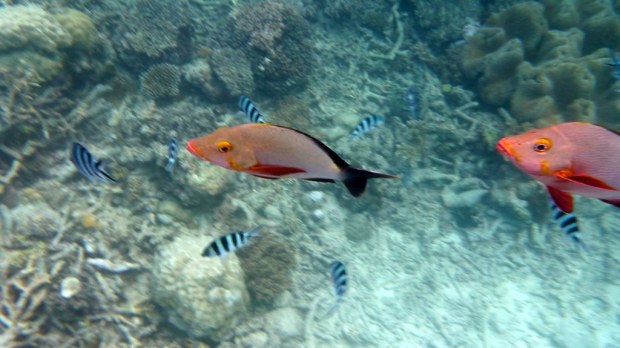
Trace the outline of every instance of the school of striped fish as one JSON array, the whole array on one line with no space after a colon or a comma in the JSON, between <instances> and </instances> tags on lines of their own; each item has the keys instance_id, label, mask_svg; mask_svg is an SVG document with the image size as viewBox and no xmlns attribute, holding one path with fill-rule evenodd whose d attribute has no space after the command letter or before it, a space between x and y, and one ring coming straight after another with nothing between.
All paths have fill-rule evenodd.
<instances>
[{"instance_id":1,"label":"school of striped fish","mask_svg":"<svg viewBox=\"0 0 620 348\"><path fill-rule=\"evenodd\" d=\"M607 203L620 207L620 180L613 174L619 170L610 170L609 163L620 168L620 136L604 128L586 123L562 123L545 129L538 129L499 140L495 149L534 179L545 184L550 195L549 204L552 218L563 232L576 246L586 249L575 213L571 193L598 198ZM240 96L237 104L250 123L234 127L222 128L204 136L187 141L187 150L194 155L226 169L247 173L257 177L270 179L291 178L323 182L342 181L353 196L358 197L364 192L367 180L373 178L397 178L393 175L352 167L325 144L308 134L292 128L268 124L253 102L247 96ZM258 239L261 225L250 230L231 232L216 238L203 248L201 256L224 258L237 250L251 246ZM102 160L98 160L80 143L74 142L71 148L70 159L80 174L92 181L116 183L116 181L104 168ZM342 261L334 261L328 266L335 302L325 313L324 318L330 316L342 303L348 288L348 273ZM356 138L384 124L384 116L373 114L362 119L348 138ZM177 139L172 138L168 144L165 171L172 174L178 155ZM411 88L406 95L414 119L419 119L415 91ZM586 146L589 155L595 149L596 156L580 156Z\"/></svg>"}]
</instances>

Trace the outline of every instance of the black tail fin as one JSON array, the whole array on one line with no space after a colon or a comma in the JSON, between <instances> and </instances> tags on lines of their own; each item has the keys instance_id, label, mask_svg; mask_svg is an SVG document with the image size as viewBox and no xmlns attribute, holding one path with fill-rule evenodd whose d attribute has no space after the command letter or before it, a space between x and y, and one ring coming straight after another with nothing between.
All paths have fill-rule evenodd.
<instances>
[{"instance_id":1,"label":"black tail fin","mask_svg":"<svg viewBox=\"0 0 620 348\"><path fill-rule=\"evenodd\" d=\"M348 190L354 197L358 197L362 195L365 191L368 179L379 178L398 178L397 176L361 169L350 167L348 167L344 170L345 174L345 178L343 182Z\"/></svg>"}]
</instances>

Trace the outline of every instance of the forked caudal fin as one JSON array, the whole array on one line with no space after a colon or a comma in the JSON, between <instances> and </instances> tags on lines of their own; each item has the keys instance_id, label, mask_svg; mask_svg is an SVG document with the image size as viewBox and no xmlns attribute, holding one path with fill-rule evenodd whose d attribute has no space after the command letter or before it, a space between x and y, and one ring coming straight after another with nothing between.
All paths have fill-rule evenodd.
<instances>
[{"instance_id":1,"label":"forked caudal fin","mask_svg":"<svg viewBox=\"0 0 620 348\"><path fill-rule=\"evenodd\" d=\"M396 176L368 170L355 168L351 167L348 167L344 170L345 174L345 178L343 182L348 190L354 197L358 197L362 195L365 191L368 179L381 178L387 178L392 179L399 178Z\"/></svg>"}]
</instances>

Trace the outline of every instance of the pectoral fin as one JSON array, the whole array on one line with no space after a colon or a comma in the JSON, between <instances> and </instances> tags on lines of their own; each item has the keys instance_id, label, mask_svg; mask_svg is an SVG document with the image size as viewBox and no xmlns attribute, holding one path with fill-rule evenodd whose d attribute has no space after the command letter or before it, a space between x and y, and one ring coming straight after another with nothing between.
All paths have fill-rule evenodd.
<instances>
[{"instance_id":1,"label":"pectoral fin","mask_svg":"<svg viewBox=\"0 0 620 348\"><path fill-rule=\"evenodd\" d=\"M595 188L608 190L619 191L619 190L609 185L603 181L594 177L586 175L571 175L557 174L556 177L575 183L588 186Z\"/></svg>"},{"instance_id":2,"label":"pectoral fin","mask_svg":"<svg viewBox=\"0 0 620 348\"><path fill-rule=\"evenodd\" d=\"M274 176L278 177L292 174L301 173L305 173L305 170L300 168L280 166L274 165L269 165L257 164L249 168L249 171L253 174L257 176Z\"/></svg>"},{"instance_id":3,"label":"pectoral fin","mask_svg":"<svg viewBox=\"0 0 620 348\"><path fill-rule=\"evenodd\" d=\"M567 213L572 213L573 209L573 199L572 195L563 191L554 188L547 185L547 190L551 198L555 204L562 212Z\"/></svg>"}]
</instances>

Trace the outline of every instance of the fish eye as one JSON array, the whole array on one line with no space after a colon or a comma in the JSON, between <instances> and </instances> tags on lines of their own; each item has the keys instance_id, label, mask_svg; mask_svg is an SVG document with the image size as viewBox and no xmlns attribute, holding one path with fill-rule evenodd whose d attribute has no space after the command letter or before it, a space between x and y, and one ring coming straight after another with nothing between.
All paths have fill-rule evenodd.
<instances>
[{"instance_id":1,"label":"fish eye","mask_svg":"<svg viewBox=\"0 0 620 348\"><path fill-rule=\"evenodd\" d=\"M233 147L231 143L227 141L221 141L216 144L217 148L220 153L226 153L230 151Z\"/></svg>"},{"instance_id":2,"label":"fish eye","mask_svg":"<svg viewBox=\"0 0 620 348\"><path fill-rule=\"evenodd\" d=\"M535 142L533 146L533 150L537 152L545 152L552 148L552 143L550 139L546 138L540 138Z\"/></svg>"}]
</instances>

